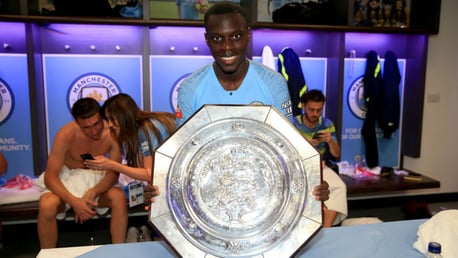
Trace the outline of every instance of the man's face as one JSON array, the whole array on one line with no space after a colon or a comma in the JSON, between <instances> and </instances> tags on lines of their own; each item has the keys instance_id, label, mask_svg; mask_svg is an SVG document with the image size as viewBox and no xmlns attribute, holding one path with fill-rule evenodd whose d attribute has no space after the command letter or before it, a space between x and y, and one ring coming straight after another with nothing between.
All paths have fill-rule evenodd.
<instances>
[{"instance_id":1,"label":"man's face","mask_svg":"<svg viewBox=\"0 0 458 258\"><path fill-rule=\"evenodd\" d=\"M103 120L99 113L96 114L86 119L77 119L76 121L85 135L94 140L99 140L101 137L103 132L104 126Z\"/></svg>"},{"instance_id":2,"label":"man's face","mask_svg":"<svg viewBox=\"0 0 458 258\"><path fill-rule=\"evenodd\" d=\"M208 18L205 36L207 45L208 45L217 66L222 73L230 74L238 71L246 57L247 48L250 38L250 34L245 20L240 14L232 13L231 14L211 15Z\"/></svg>"},{"instance_id":3,"label":"man's face","mask_svg":"<svg viewBox=\"0 0 458 258\"><path fill-rule=\"evenodd\" d=\"M305 114L304 116L306 120L310 123L314 124L318 122L322 112L324 104L324 102L322 102L308 101L303 107Z\"/></svg>"}]
</instances>

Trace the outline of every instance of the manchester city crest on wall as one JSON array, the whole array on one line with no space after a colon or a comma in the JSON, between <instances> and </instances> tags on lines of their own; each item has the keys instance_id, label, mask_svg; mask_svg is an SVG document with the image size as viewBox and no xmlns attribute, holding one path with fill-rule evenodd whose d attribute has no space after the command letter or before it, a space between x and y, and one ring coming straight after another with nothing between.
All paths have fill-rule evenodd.
<instances>
[{"instance_id":1,"label":"manchester city crest on wall","mask_svg":"<svg viewBox=\"0 0 458 258\"><path fill-rule=\"evenodd\" d=\"M121 91L115 80L108 76L104 74L100 73L87 73L80 76L73 81L70 86L68 92L67 96L68 100L68 107L70 111L71 108L76 101L81 98L88 97L94 98L96 100L101 104L110 97L119 94Z\"/></svg>"},{"instance_id":2,"label":"manchester city crest on wall","mask_svg":"<svg viewBox=\"0 0 458 258\"><path fill-rule=\"evenodd\" d=\"M350 109L353 114L357 117L361 119L364 119L366 115L367 110L366 103L364 97L364 84L363 80L364 78L365 77L361 76L352 83L349 90L347 102Z\"/></svg>"},{"instance_id":3,"label":"manchester city crest on wall","mask_svg":"<svg viewBox=\"0 0 458 258\"><path fill-rule=\"evenodd\" d=\"M10 88L6 82L0 78L0 124L2 124L8 120L8 119L12 113L14 108L14 97L12 92Z\"/></svg>"}]
</instances>

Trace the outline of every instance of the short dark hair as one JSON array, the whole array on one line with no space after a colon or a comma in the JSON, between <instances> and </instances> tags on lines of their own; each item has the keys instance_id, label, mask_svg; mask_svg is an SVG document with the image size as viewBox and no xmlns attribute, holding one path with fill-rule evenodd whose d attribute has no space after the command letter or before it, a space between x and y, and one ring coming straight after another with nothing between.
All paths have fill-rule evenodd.
<instances>
[{"instance_id":1,"label":"short dark hair","mask_svg":"<svg viewBox=\"0 0 458 258\"><path fill-rule=\"evenodd\" d=\"M89 118L96 114L100 112L100 105L95 99L88 97L84 98L82 98L78 100L73 104L71 112L72 115L75 120L80 119L84 119Z\"/></svg>"},{"instance_id":2,"label":"short dark hair","mask_svg":"<svg viewBox=\"0 0 458 258\"><path fill-rule=\"evenodd\" d=\"M224 2L220 2L213 4L205 14L204 19L205 28L207 28L209 16L213 15L232 14L240 14L244 19L246 23L247 28L248 26L248 16L246 12L240 5L233 3L229 1L222 1Z\"/></svg>"},{"instance_id":3,"label":"short dark hair","mask_svg":"<svg viewBox=\"0 0 458 258\"><path fill-rule=\"evenodd\" d=\"M300 99L301 103L302 103L306 104L308 101L319 102L325 102L325 97L323 93L319 90L314 89L307 91Z\"/></svg>"}]
</instances>

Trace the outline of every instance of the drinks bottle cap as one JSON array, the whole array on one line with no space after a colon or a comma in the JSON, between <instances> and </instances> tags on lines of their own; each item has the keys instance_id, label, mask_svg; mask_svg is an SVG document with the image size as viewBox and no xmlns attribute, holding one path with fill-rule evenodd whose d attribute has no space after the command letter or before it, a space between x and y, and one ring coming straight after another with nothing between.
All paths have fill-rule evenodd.
<instances>
[{"instance_id":1,"label":"drinks bottle cap","mask_svg":"<svg viewBox=\"0 0 458 258\"><path fill-rule=\"evenodd\" d=\"M441 245L439 243L435 242L430 242L428 245L428 251L432 253L441 253Z\"/></svg>"}]
</instances>

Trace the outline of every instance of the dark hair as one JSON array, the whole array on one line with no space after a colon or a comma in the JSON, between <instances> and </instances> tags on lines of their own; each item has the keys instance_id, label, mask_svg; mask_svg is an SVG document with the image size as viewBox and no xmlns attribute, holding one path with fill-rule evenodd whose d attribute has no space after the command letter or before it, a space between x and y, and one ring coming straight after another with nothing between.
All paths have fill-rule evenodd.
<instances>
[{"instance_id":1,"label":"dark hair","mask_svg":"<svg viewBox=\"0 0 458 258\"><path fill-rule=\"evenodd\" d=\"M207 28L208 23L207 25L208 20L211 15L234 14L240 14L244 19L246 23L247 28L248 26L248 16L246 12L240 5L232 3L233 2L227 1L223 1L225 2L220 2L216 3L210 7L208 11L205 13L204 20L205 28Z\"/></svg>"},{"instance_id":2,"label":"dark hair","mask_svg":"<svg viewBox=\"0 0 458 258\"><path fill-rule=\"evenodd\" d=\"M315 89L307 91L301 98L300 101L305 104L309 101L318 102L325 102L325 97L321 91Z\"/></svg>"},{"instance_id":3,"label":"dark hair","mask_svg":"<svg viewBox=\"0 0 458 258\"><path fill-rule=\"evenodd\" d=\"M163 141L161 133L151 120L156 120L164 126L170 135L175 129L175 117L173 114L165 112L149 112L141 110L133 99L128 94L121 93L108 99L102 107L101 111L102 117L108 121L107 112L113 121L114 117L118 123L117 125L120 129L119 135L114 135L117 139L118 144L121 149L125 148L126 154L126 161L129 166L139 166L138 153L139 155L138 140L138 131L142 130L146 137L151 154L153 152L153 148L150 136L151 131L159 143Z\"/></svg>"},{"instance_id":4,"label":"dark hair","mask_svg":"<svg viewBox=\"0 0 458 258\"><path fill-rule=\"evenodd\" d=\"M87 98L82 98L78 100L74 103L72 107L71 112L72 115L75 120L80 119L85 119L89 118L98 113L99 113L100 109L100 105L99 104L96 100L92 98L86 97Z\"/></svg>"}]
</instances>

